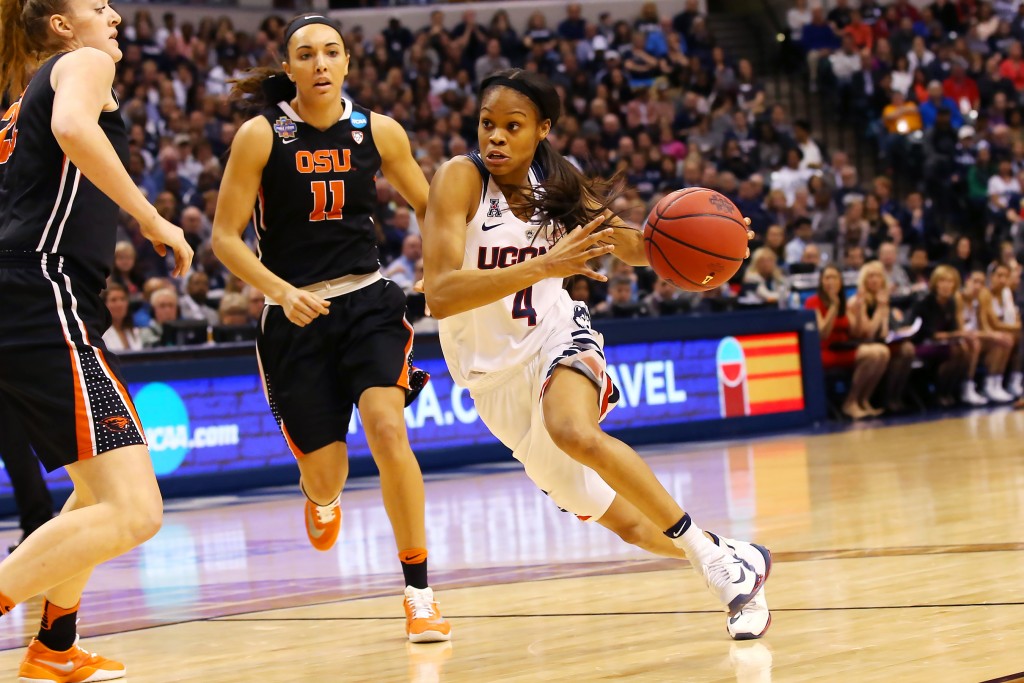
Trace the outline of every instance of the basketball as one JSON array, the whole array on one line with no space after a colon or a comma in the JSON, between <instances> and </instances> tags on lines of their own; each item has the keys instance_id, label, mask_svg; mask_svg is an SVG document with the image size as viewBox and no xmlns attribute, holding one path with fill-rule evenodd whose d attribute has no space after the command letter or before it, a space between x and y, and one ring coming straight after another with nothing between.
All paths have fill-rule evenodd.
<instances>
[{"instance_id":1,"label":"basketball","mask_svg":"<svg viewBox=\"0 0 1024 683\"><path fill-rule=\"evenodd\" d=\"M747 226L741 213L729 199L716 191L705 188L688 188L671 193L658 202L648 217L644 229L644 244L649 263L658 275L683 290L701 292L717 288L728 281L739 269L744 259L748 245Z\"/></svg>"}]
</instances>

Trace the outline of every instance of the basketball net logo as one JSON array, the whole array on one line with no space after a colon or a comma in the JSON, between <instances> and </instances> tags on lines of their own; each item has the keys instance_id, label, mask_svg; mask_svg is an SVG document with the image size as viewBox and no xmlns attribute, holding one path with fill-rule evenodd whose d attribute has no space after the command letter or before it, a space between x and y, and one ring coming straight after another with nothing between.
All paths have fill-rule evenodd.
<instances>
[{"instance_id":1,"label":"basketball net logo","mask_svg":"<svg viewBox=\"0 0 1024 683\"><path fill-rule=\"evenodd\" d=\"M750 414L750 410L747 380L747 371L744 350L736 338L731 336L723 338L720 342L716 353L717 373L719 384L720 414L722 418L746 416Z\"/></svg>"}]
</instances>

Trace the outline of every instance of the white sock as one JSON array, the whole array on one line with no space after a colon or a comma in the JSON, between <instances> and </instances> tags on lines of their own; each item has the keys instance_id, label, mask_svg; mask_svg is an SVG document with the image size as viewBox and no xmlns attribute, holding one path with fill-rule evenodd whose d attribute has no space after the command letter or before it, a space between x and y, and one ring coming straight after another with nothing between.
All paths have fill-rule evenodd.
<instances>
[{"instance_id":1,"label":"white sock","mask_svg":"<svg viewBox=\"0 0 1024 683\"><path fill-rule=\"evenodd\" d=\"M1010 378L1010 386L1015 392L1019 392L1022 387L1022 383L1024 383L1024 373L1015 371L1011 373Z\"/></svg>"},{"instance_id":2,"label":"white sock","mask_svg":"<svg viewBox=\"0 0 1024 683\"><path fill-rule=\"evenodd\" d=\"M701 529L691 522L689 527L680 537L671 539L674 545L684 551L687 557L695 568L711 563L725 555L724 551L706 537Z\"/></svg>"}]
</instances>

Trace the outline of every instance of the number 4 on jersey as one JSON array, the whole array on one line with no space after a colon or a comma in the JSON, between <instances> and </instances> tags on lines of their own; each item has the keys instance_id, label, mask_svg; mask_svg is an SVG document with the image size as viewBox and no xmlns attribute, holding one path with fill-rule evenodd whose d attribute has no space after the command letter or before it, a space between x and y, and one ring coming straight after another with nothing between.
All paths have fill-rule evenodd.
<instances>
[{"instance_id":1,"label":"number 4 on jersey","mask_svg":"<svg viewBox=\"0 0 1024 683\"><path fill-rule=\"evenodd\" d=\"M516 293L513 304L512 315L513 319L527 319L528 325L534 327L537 323L537 314L532 303L532 285Z\"/></svg>"},{"instance_id":2,"label":"number 4 on jersey","mask_svg":"<svg viewBox=\"0 0 1024 683\"><path fill-rule=\"evenodd\" d=\"M329 184L331 197L331 209L327 213L327 181L312 181L311 185L314 201L314 207L309 216L309 221L342 220L342 211L345 201L345 182L341 180L330 180Z\"/></svg>"}]
</instances>

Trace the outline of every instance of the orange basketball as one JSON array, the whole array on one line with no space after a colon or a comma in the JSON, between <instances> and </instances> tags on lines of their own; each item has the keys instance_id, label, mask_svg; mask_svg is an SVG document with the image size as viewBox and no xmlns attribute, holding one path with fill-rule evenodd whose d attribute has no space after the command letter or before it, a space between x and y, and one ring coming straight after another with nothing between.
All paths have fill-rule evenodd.
<instances>
[{"instance_id":1,"label":"orange basketball","mask_svg":"<svg viewBox=\"0 0 1024 683\"><path fill-rule=\"evenodd\" d=\"M655 272L681 289L700 292L716 288L728 281L740 268L748 246L747 227L742 214L730 200L716 191L705 188L689 188L676 191L663 198L654 208L648 217L644 229L645 250L650 264Z\"/></svg>"}]
</instances>

